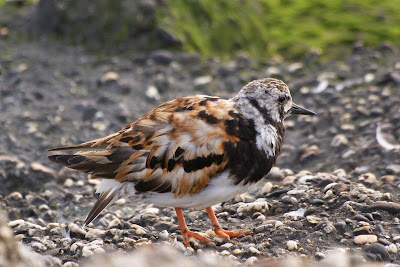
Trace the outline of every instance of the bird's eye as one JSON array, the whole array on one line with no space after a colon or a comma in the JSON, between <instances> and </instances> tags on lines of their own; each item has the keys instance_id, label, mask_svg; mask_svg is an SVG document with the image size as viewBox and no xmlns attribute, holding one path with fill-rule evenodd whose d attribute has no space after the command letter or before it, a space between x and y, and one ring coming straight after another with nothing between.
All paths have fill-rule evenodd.
<instances>
[{"instance_id":1,"label":"bird's eye","mask_svg":"<svg viewBox=\"0 0 400 267\"><path fill-rule=\"evenodd\" d=\"M286 97L282 96L281 95L278 99L279 103L284 103L286 101Z\"/></svg>"}]
</instances>

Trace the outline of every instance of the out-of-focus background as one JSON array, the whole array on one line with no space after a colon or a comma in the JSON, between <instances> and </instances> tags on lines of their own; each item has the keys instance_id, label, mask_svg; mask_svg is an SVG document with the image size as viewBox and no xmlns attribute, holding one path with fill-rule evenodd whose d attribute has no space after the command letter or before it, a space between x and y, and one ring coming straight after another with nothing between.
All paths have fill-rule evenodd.
<instances>
[{"instance_id":1,"label":"out-of-focus background","mask_svg":"<svg viewBox=\"0 0 400 267\"><path fill-rule=\"evenodd\" d=\"M154 266L162 264L204 266L261 265L278 263L284 266L307 265L318 266L355 266L367 262L400 264L400 234L399 230L400 140L400 1L396 0L324 0L295 1L285 0L204 0L194 1L172 0L39 0L0 0L0 207L7 215L0 215L0 266L131 266ZM163 102L182 96L204 94L232 97L249 81L264 77L280 78L288 84L295 102L317 112L315 117L288 117L285 122L286 132L284 145L275 167L253 190L214 207L221 224L229 229L254 229L254 235L239 237L226 242L216 239L208 245L192 242L193 250L183 246L173 209L157 207L128 199L120 200L85 229L81 228L84 219L94 203L96 182L81 174L61 168L46 159L48 148L79 143L115 132ZM210 228L205 211L186 209L185 215L190 229L205 232ZM117 256L117 251L129 254Z\"/></svg>"},{"instance_id":2,"label":"out-of-focus background","mask_svg":"<svg viewBox=\"0 0 400 267\"><path fill-rule=\"evenodd\" d=\"M71 44L82 45L108 53L119 51L149 51L162 48L200 53L203 58L216 57L228 59L243 51L253 57L263 58L278 57L293 59L302 57L311 51L317 51L327 58L344 57L357 42L374 48L386 43L397 44L400 40L400 2L396 0L352 0L346 1L336 0L324 1L320 0L300 1L256 0L252 1L226 0L215 1L211 0L194 1L140 0L135 1L123 0L110 1L104 0L89 1L53 0L1 0L2 14L1 22L2 36L15 35L13 26L18 26L19 30L24 29L34 38L39 38L45 34Z\"/></svg>"}]
</instances>

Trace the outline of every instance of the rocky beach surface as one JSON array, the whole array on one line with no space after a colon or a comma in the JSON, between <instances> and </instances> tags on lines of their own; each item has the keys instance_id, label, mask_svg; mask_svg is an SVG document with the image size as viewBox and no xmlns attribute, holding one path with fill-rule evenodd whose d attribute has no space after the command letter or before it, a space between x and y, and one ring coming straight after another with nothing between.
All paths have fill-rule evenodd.
<instances>
[{"instance_id":1,"label":"rocky beach surface","mask_svg":"<svg viewBox=\"0 0 400 267\"><path fill-rule=\"evenodd\" d=\"M0 224L0 266L127 266L136 262L140 266L156 266L161 262L168 266L218 266L274 264L279 261L282 266L295 266L293 262L308 261L310 266L356 266L371 261L388 266L400 266L400 200L399 195L400 171L400 52L386 44L373 50L357 44L346 58L327 62L320 59L318 53L311 53L300 62L285 62L279 59L252 59L243 54L228 62L211 59L205 60L194 54L164 51L140 54L100 57L79 48L47 40L20 43L12 38L0 38L0 183L0 204L9 220L2 214ZM262 77L280 78L288 84L295 102L319 113L313 117L289 117L285 122L287 129L283 149L276 165L265 178L247 193L213 207L222 226L232 230L251 229L253 235L234 238L226 243L211 235L209 222L205 211L186 209L184 213L190 229L210 234L214 241L207 244L192 242L192 248L184 248L173 209L122 199L109 208L86 228L82 229L83 221L96 200L95 189L98 183L81 174L60 167L46 160L47 148L79 143L113 133L159 104L180 96L203 94L231 97L247 82Z\"/></svg>"}]
</instances>

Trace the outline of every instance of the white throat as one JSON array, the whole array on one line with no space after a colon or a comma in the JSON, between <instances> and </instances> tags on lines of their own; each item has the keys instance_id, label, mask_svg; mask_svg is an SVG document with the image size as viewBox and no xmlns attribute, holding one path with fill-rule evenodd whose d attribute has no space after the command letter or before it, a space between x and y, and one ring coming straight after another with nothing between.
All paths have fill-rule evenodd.
<instances>
[{"instance_id":1,"label":"white throat","mask_svg":"<svg viewBox=\"0 0 400 267\"><path fill-rule=\"evenodd\" d=\"M272 157L276 156L277 147L279 140L277 129L271 124L266 124L263 115L257 108L253 106L247 98L236 98L236 106L245 117L254 121L255 127L256 132L257 130L256 142L257 148L264 151L268 156ZM279 113L275 117L270 116L271 119L279 123L280 123Z\"/></svg>"}]
</instances>

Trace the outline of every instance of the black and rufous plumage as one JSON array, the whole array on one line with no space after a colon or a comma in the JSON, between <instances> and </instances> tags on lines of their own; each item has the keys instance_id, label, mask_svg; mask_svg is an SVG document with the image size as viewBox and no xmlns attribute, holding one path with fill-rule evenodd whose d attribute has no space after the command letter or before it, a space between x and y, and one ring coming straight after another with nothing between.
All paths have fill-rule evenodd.
<instances>
[{"instance_id":1,"label":"black and rufous plumage","mask_svg":"<svg viewBox=\"0 0 400 267\"><path fill-rule=\"evenodd\" d=\"M139 119L118 132L105 137L74 146L52 149L48 151L78 150L74 155L50 155L50 160L72 169L88 173L90 179L102 179L101 183L97 189L101 196L85 221L86 226L106 207L121 197L128 196L148 201L161 206L175 207L177 213L179 226L183 235L185 244L189 245L187 237L192 236L206 242L211 240L188 230L184 221L181 208L206 208L214 229L219 236L226 238L249 232L231 232L222 230L210 206L231 199L236 195L245 192L250 185L258 181L270 171L281 149L285 130L283 124L284 119L291 114L315 115L316 114L293 103L288 87L280 80L268 78L253 81L243 87L237 95L230 99L201 95L179 98L158 106Z\"/></svg>"}]
</instances>

